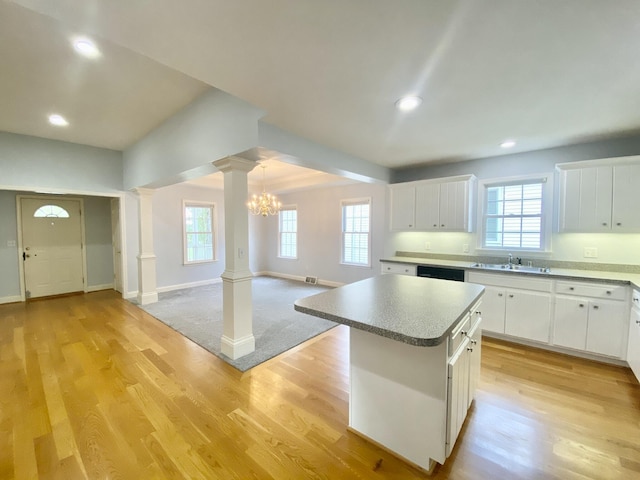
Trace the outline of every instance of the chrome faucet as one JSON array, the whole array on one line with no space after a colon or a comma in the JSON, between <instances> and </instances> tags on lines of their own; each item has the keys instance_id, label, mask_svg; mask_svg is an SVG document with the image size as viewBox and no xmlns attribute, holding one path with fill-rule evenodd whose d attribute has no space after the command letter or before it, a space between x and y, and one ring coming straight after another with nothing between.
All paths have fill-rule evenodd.
<instances>
[{"instance_id":1,"label":"chrome faucet","mask_svg":"<svg viewBox=\"0 0 640 480\"><path fill-rule=\"evenodd\" d=\"M511 253L509 253L508 258L508 264L510 267L513 263L513 257Z\"/></svg>"}]
</instances>

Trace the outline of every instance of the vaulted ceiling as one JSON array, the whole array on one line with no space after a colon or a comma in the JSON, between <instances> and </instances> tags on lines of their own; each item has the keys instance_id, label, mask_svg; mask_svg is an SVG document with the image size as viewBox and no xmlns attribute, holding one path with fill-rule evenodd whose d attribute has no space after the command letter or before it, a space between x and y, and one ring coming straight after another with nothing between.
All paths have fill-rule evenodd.
<instances>
[{"instance_id":1,"label":"vaulted ceiling","mask_svg":"<svg viewBox=\"0 0 640 480\"><path fill-rule=\"evenodd\" d=\"M640 133L638 40L640 36L640 3L636 0L550 0L528 1L498 0L338 0L155 0L151 1L111 0L3 0L0 4L0 130L123 150L209 88L218 88L266 111L263 121L320 144L389 168L444 161L457 161ZM70 43L80 34L93 39L101 51L101 57L89 60L76 55ZM396 99L408 94L419 95L424 101L414 112L400 112L395 108ZM65 115L71 125L57 129L46 122L52 111ZM507 152L499 146L507 138L517 143Z\"/></svg>"}]
</instances>

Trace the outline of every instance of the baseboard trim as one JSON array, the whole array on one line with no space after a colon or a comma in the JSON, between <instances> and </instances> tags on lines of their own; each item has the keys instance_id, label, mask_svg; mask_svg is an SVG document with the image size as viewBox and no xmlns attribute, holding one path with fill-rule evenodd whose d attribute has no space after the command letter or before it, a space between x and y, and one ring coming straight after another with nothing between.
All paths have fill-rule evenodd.
<instances>
[{"instance_id":1,"label":"baseboard trim","mask_svg":"<svg viewBox=\"0 0 640 480\"><path fill-rule=\"evenodd\" d=\"M21 296L19 295L14 295L16 296L12 296L0 297L0 304L12 303L21 302L23 301Z\"/></svg>"},{"instance_id":2,"label":"baseboard trim","mask_svg":"<svg viewBox=\"0 0 640 480\"><path fill-rule=\"evenodd\" d=\"M619 359L580 351L542 343L516 337L505 334L483 330L481 335L530 347L536 348L583 359L620 366L629 366L626 361Z\"/></svg>"},{"instance_id":3,"label":"baseboard trim","mask_svg":"<svg viewBox=\"0 0 640 480\"><path fill-rule=\"evenodd\" d=\"M203 280L202 281L190 282L182 284L178 284L156 288L158 293L163 293L182 289L195 287L221 283L223 278L219 277L218 278Z\"/></svg>"},{"instance_id":4,"label":"baseboard trim","mask_svg":"<svg viewBox=\"0 0 640 480\"><path fill-rule=\"evenodd\" d=\"M269 276L286 279L303 282L305 282L306 276L302 276L286 274L277 272L267 271L262 271L253 275L256 276ZM318 279L318 285L333 287L339 287L344 285L344 283L340 282L329 281L329 280Z\"/></svg>"},{"instance_id":5,"label":"baseboard trim","mask_svg":"<svg viewBox=\"0 0 640 480\"><path fill-rule=\"evenodd\" d=\"M109 284L105 284L99 285L87 286L85 293L95 292L97 291L113 289L114 287L113 283Z\"/></svg>"}]
</instances>

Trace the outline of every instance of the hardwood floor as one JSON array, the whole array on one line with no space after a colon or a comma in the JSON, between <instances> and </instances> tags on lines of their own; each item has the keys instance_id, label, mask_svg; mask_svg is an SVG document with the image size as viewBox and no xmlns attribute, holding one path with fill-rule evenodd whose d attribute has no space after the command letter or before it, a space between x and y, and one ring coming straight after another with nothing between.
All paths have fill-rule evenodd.
<instances>
[{"instance_id":1,"label":"hardwood floor","mask_svg":"<svg viewBox=\"0 0 640 480\"><path fill-rule=\"evenodd\" d=\"M111 292L100 292L24 304L0 305L0 479L155 479L173 478L196 479L415 479L427 476L348 431L348 328L340 326L250 371L243 374ZM431 476L439 479L640 479L640 386L629 370L484 338L482 374L477 396L452 457Z\"/></svg>"}]
</instances>

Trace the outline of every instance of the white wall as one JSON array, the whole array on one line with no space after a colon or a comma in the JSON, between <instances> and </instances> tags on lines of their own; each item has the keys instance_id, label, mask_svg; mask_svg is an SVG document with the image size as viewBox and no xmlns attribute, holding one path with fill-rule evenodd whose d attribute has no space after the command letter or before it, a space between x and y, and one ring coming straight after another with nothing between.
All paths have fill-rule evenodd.
<instances>
[{"instance_id":1,"label":"white wall","mask_svg":"<svg viewBox=\"0 0 640 480\"><path fill-rule=\"evenodd\" d=\"M50 190L65 193L115 193L122 189L122 152L22 135L0 132L0 189L11 190Z\"/></svg>"},{"instance_id":2,"label":"white wall","mask_svg":"<svg viewBox=\"0 0 640 480\"><path fill-rule=\"evenodd\" d=\"M128 190L139 186L162 187L215 172L212 162L230 155L236 154L257 146L258 138L257 120L265 113L243 101L216 89L211 89L157 127L145 137L124 152L124 188Z\"/></svg>"},{"instance_id":3,"label":"white wall","mask_svg":"<svg viewBox=\"0 0 640 480\"><path fill-rule=\"evenodd\" d=\"M154 249L156 257L157 287L161 289L174 288L180 285L203 283L218 279L224 270L225 263L224 254L225 243L224 232L224 194L222 190L203 188L186 184L180 184L172 186L164 187L156 190L153 196L153 223ZM182 212L183 200L210 202L215 204L215 211L217 230L215 255L216 261L209 263L184 265L183 258L183 216Z\"/></svg>"},{"instance_id":4,"label":"white wall","mask_svg":"<svg viewBox=\"0 0 640 480\"><path fill-rule=\"evenodd\" d=\"M298 277L317 276L321 282L349 283L376 275L380 272L379 260L383 257L385 237L386 186L375 184L357 184L348 186L312 189L278 196L284 205L296 205L298 218L298 258L294 260L278 258L278 217L256 218L253 223L263 224L260 232L263 251L261 253L262 260L260 266L264 270ZM348 266L340 264L341 250L341 200L365 197L371 197L371 267Z\"/></svg>"}]
</instances>

